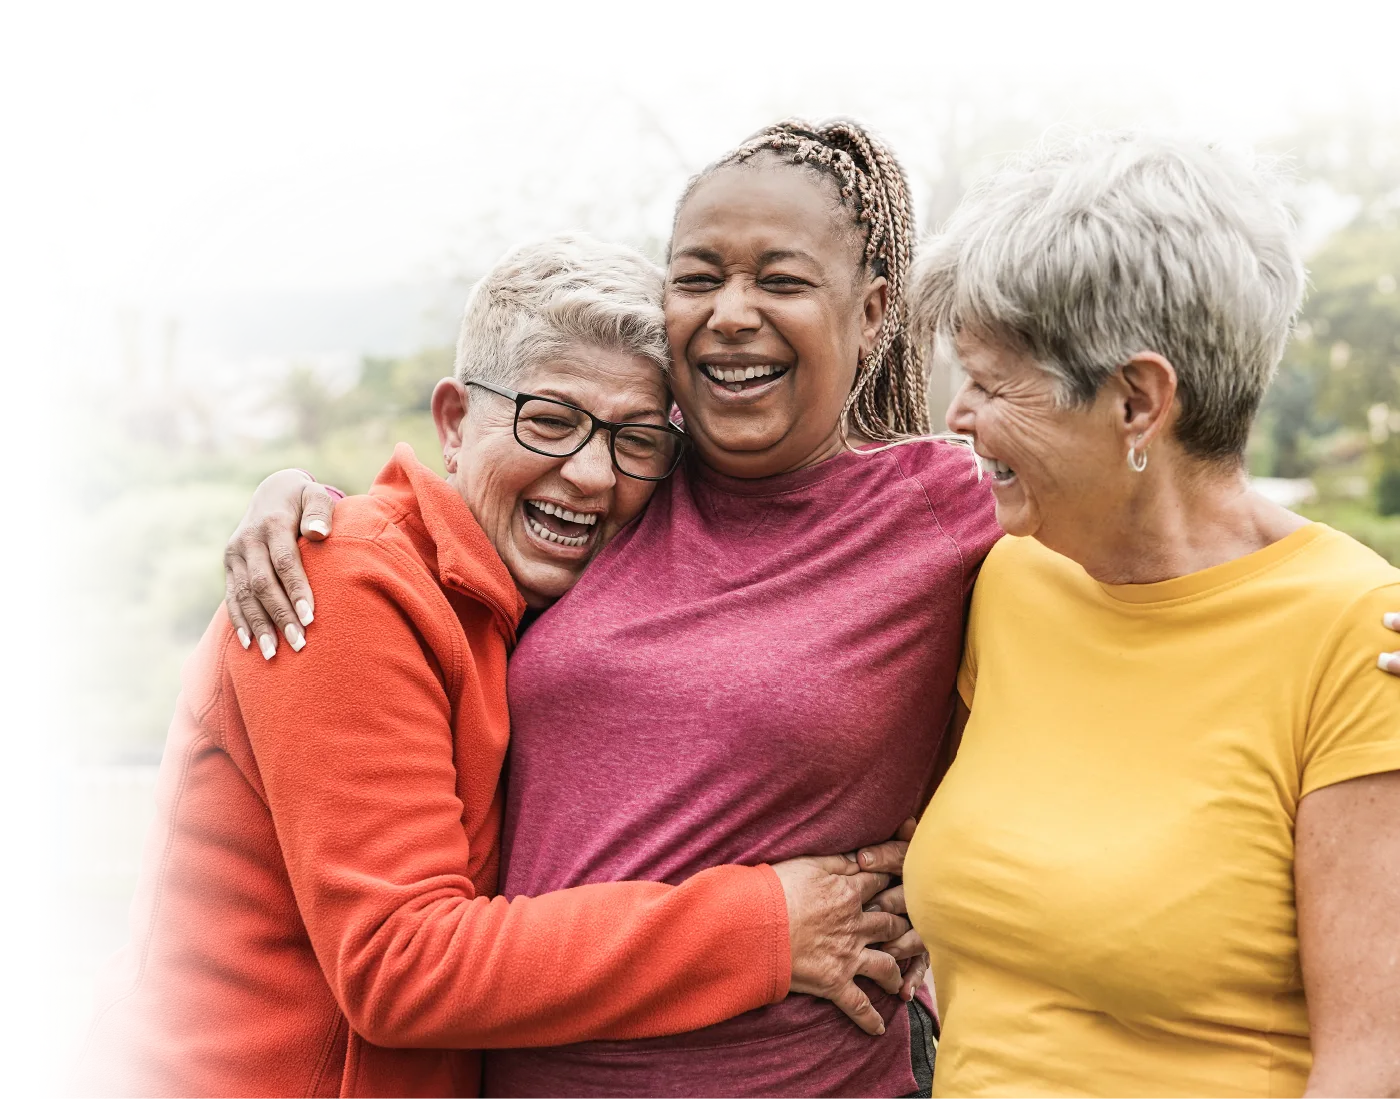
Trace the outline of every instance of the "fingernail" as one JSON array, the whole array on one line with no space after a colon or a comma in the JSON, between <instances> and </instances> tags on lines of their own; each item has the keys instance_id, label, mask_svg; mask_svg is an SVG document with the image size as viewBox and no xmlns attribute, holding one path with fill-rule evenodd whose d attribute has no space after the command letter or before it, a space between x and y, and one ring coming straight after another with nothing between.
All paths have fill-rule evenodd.
<instances>
[{"instance_id":1,"label":"fingernail","mask_svg":"<svg viewBox=\"0 0 1400 1099\"><path fill-rule=\"evenodd\" d=\"M307 600L301 599L296 602L295 607L297 615L303 626L309 626L314 620L314 616L311 608Z\"/></svg>"},{"instance_id":2,"label":"fingernail","mask_svg":"<svg viewBox=\"0 0 1400 1099\"><path fill-rule=\"evenodd\" d=\"M850 862L855 862L856 858L855 854L848 852L843 853L843 858Z\"/></svg>"},{"instance_id":3,"label":"fingernail","mask_svg":"<svg viewBox=\"0 0 1400 1099\"><path fill-rule=\"evenodd\" d=\"M864 852L859 857L860 863L867 866L872 865L874 861L874 856L868 852Z\"/></svg>"},{"instance_id":4,"label":"fingernail","mask_svg":"<svg viewBox=\"0 0 1400 1099\"><path fill-rule=\"evenodd\" d=\"M265 660L270 660L276 652L276 643L274 638L268 634L263 634L258 636L258 643Z\"/></svg>"},{"instance_id":5,"label":"fingernail","mask_svg":"<svg viewBox=\"0 0 1400 1099\"><path fill-rule=\"evenodd\" d=\"M872 903L866 906L863 910L866 913L879 911L878 906Z\"/></svg>"},{"instance_id":6,"label":"fingernail","mask_svg":"<svg viewBox=\"0 0 1400 1099\"><path fill-rule=\"evenodd\" d=\"M294 652L299 652L305 645L305 640L302 632L295 624L289 623L284 627L284 634L288 642L291 646Z\"/></svg>"},{"instance_id":7,"label":"fingernail","mask_svg":"<svg viewBox=\"0 0 1400 1099\"><path fill-rule=\"evenodd\" d=\"M316 532L324 537L329 535L330 531L329 527L323 520L317 519L306 521L305 526L308 531Z\"/></svg>"},{"instance_id":8,"label":"fingernail","mask_svg":"<svg viewBox=\"0 0 1400 1099\"><path fill-rule=\"evenodd\" d=\"M1400 671L1400 669L1393 667L1399 654L1395 653L1381 653L1378 659L1378 664L1381 670L1388 672L1396 671Z\"/></svg>"},{"instance_id":9,"label":"fingernail","mask_svg":"<svg viewBox=\"0 0 1400 1099\"><path fill-rule=\"evenodd\" d=\"M1390 612L1383 615L1383 622L1386 627L1395 630L1400 630L1400 613Z\"/></svg>"},{"instance_id":10,"label":"fingernail","mask_svg":"<svg viewBox=\"0 0 1400 1099\"><path fill-rule=\"evenodd\" d=\"M245 628L239 627L236 632L241 645L245 650L249 649L251 640L249 632Z\"/></svg>"},{"instance_id":11,"label":"fingernail","mask_svg":"<svg viewBox=\"0 0 1400 1099\"><path fill-rule=\"evenodd\" d=\"M886 1027L882 1024L878 1033L879 1035L883 1035L886 1031Z\"/></svg>"}]
</instances>

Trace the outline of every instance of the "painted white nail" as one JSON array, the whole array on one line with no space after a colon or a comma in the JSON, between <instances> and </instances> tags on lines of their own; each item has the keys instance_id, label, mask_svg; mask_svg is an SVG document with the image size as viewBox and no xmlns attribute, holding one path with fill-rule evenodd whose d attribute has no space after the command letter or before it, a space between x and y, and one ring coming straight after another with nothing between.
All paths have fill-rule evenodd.
<instances>
[{"instance_id":1,"label":"painted white nail","mask_svg":"<svg viewBox=\"0 0 1400 1099\"><path fill-rule=\"evenodd\" d=\"M330 535L330 529L328 525L325 521L318 519L306 521L305 526L308 531L313 531L325 537Z\"/></svg>"},{"instance_id":2,"label":"painted white nail","mask_svg":"<svg viewBox=\"0 0 1400 1099\"><path fill-rule=\"evenodd\" d=\"M303 626L311 624L314 620L314 616L310 606L307 600L303 599L297 601L295 605L295 609L299 619Z\"/></svg>"},{"instance_id":3,"label":"painted white nail","mask_svg":"<svg viewBox=\"0 0 1400 1099\"><path fill-rule=\"evenodd\" d=\"M250 635L246 628L239 627L236 632L241 645L245 650L249 649L251 641Z\"/></svg>"},{"instance_id":4,"label":"painted white nail","mask_svg":"<svg viewBox=\"0 0 1400 1099\"><path fill-rule=\"evenodd\" d=\"M295 624L289 623L284 627L284 634L292 648L294 652L299 652L305 645L305 640L301 630Z\"/></svg>"},{"instance_id":5,"label":"painted white nail","mask_svg":"<svg viewBox=\"0 0 1400 1099\"><path fill-rule=\"evenodd\" d=\"M1400 675L1400 653L1381 653L1378 659L1378 665L1381 670L1388 672L1395 672Z\"/></svg>"},{"instance_id":6,"label":"painted white nail","mask_svg":"<svg viewBox=\"0 0 1400 1099\"><path fill-rule=\"evenodd\" d=\"M1400 613L1391 612L1387 613L1383 616L1383 622L1386 627L1395 630L1400 630Z\"/></svg>"},{"instance_id":7,"label":"painted white nail","mask_svg":"<svg viewBox=\"0 0 1400 1099\"><path fill-rule=\"evenodd\" d=\"M270 660L276 652L276 644L275 640L271 635L265 634L261 634L258 638L259 647L265 660Z\"/></svg>"}]
</instances>

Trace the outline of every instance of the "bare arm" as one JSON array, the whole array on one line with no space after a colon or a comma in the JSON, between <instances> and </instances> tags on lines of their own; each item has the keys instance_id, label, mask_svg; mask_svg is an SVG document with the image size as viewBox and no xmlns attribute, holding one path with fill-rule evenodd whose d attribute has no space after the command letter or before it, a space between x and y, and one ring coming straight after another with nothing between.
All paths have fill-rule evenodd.
<instances>
[{"instance_id":1,"label":"bare arm","mask_svg":"<svg viewBox=\"0 0 1400 1099\"><path fill-rule=\"evenodd\" d=\"M1315 791L1303 797L1297 814L1295 868L1299 941L1314 1060L1307 1095L1400 1096L1400 770L1344 781Z\"/></svg>"}]
</instances>

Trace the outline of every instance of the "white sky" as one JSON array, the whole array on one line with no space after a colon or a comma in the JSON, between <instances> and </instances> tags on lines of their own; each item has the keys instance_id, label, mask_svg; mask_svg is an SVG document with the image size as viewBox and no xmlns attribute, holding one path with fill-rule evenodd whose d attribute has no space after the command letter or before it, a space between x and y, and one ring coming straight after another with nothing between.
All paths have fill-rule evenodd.
<instances>
[{"instance_id":1,"label":"white sky","mask_svg":"<svg viewBox=\"0 0 1400 1099\"><path fill-rule=\"evenodd\" d=\"M27 1093L38 1070L39 959L31 868L38 861L37 768L21 738L33 694L28 605L39 554L35 508L26 493L44 350L62 315L52 290L61 282L49 246L66 247L73 286L94 286L130 274L187 203L230 176L286 171L352 151L403 151L433 143L455 124L446 107L463 76L522 64L546 63L575 74L601 74L613 63L642 91L666 91L684 71L729 70L728 89L746 98L763 88L766 63L788 78L824 54L852 62L929 63L941 56L1045 56L1061 67L1087 56L1134 57L1182 93L1187 106L1235 120L1272 119L1290 87L1318 102L1332 101L1344 65L1378 92L1400 91L1400 5L1333 0L1290 12L1286 6L1229 6L1204 0L1159 4L968 3L958 12L941 3L798 0L770 6L739 0L694 5L668 0L484 4L297 1L75 0L65 4L19 0L7 8L0 51L0 90L4 96L0 223L0 357L10 394L0 435L7 477L6 511L28 535L1 543L13 562L1 591L0 668L4 668L8 757L0 768L6 860L0 882L1 988L24 991L0 1037L0 1093ZM148 106L135 95L145 87L156 93Z\"/></svg>"}]
</instances>

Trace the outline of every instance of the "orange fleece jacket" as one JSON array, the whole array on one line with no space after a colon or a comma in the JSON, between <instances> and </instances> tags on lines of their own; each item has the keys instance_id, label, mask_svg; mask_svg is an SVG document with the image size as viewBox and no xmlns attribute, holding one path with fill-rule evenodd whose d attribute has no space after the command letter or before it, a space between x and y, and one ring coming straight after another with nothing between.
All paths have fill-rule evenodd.
<instances>
[{"instance_id":1,"label":"orange fleece jacket","mask_svg":"<svg viewBox=\"0 0 1400 1099\"><path fill-rule=\"evenodd\" d=\"M187 667L161 770L157 810L133 907L131 944L114 959L80 1068L79 1089L103 1094L238 1095L478 1094L479 1056L455 1050L645 1037L685 1032L783 998L790 979L786 909L781 887L770 868L718 867L675 887L645 882L595 884L511 902L496 897L503 764L507 746L506 659L524 606L508 573L459 495L401 444L369 493L338 505L334 538L302 547L308 574L319 596L316 624L301 654L282 649L270 663L241 648L221 608Z\"/></svg>"}]
</instances>

